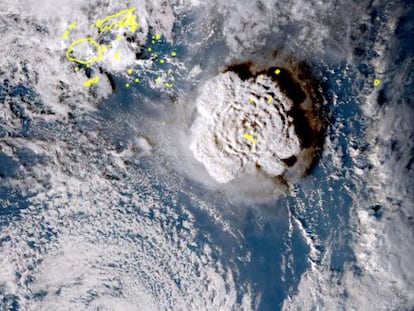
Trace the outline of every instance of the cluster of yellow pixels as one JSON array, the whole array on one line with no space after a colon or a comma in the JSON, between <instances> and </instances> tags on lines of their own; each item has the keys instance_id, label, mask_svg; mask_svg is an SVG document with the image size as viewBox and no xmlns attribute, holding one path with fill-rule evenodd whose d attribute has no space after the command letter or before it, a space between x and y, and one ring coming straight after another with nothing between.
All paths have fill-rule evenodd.
<instances>
[{"instance_id":1,"label":"cluster of yellow pixels","mask_svg":"<svg viewBox=\"0 0 414 311\"><path fill-rule=\"evenodd\" d=\"M94 84L97 84L99 81L99 77L97 76L95 77L90 79L83 83L83 86L88 87L89 87Z\"/></svg>"},{"instance_id":2,"label":"cluster of yellow pixels","mask_svg":"<svg viewBox=\"0 0 414 311\"><path fill-rule=\"evenodd\" d=\"M269 104L273 102L273 97L271 96L269 96L267 100L268 105Z\"/></svg>"},{"instance_id":3,"label":"cluster of yellow pixels","mask_svg":"<svg viewBox=\"0 0 414 311\"><path fill-rule=\"evenodd\" d=\"M273 72L277 75L279 75L281 71L280 69L277 69Z\"/></svg>"},{"instance_id":4,"label":"cluster of yellow pixels","mask_svg":"<svg viewBox=\"0 0 414 311\"><path fill-rule=\"evenodd\" d=\"M132 74L133 73L133 69L128 69L127 72L128 74Z\"/></svg>"},{"instance_id":5,"label":"cluster of yellow pixels","mask_svg":"<svg viewBox=\"0 0 414 311\"><path fill-rule=\"evenodd\" d=\"M251 141L255 146L257 142L257 139L253 138L253 135L246 133L244 133L243 136L246 140Z\"/></svg>"},{"instance_id":6,"label":"cluster of yellow pixels","mask_svg":"<svg viewBox=\"0 0 414 311\"><path fill-rule=\"evenodd\" d=\"M62 37L62 40L64 40L68 37L69 33L69 31L65 31Z\"/></svg>"},{"instance_id":7,"label":"cluster of yellow pixels","mask_svg":"<svg viewBox=\"0 0 414 311\"><path fill-rule=\"evenodd\" d=\"M374 86L379 86L381 82L379 79L375 79L373 83Z\"/></svg>"},{"instance_id":8,"label":"cluster of yellow pixels","mask_svg":"<svg viewBox=\"0 0 414 311\"><path fill-rule=\"evenodd\" d=\"M77 23L75 20L74 22L72 22L69 26L69 30L73 30Z\"/></svg>"},{"instance_id":9,"label":"cluster of yellow pixels","mask_svg":"<svg viewBox=\"0 0 414 311\"><path fill-rule=\"evenodd\" d=\"M118 49L114 54L114 58L117 60L119 60L120 54L120 50Z\"/></svg>"},{"instance_id":10,"label":"cluster of yellow pixels","mask_svg":"<svg viewBox=\"0 0 414 311\"><path fill-rule=\"evenodd\" d=\"M70 30L66 30L63 35L62 38L62 40L65 40L69 35L71 30L72 31L76 25L76 21L72 23L71 23L68 28Z\"/></svg>"}]
</instances>

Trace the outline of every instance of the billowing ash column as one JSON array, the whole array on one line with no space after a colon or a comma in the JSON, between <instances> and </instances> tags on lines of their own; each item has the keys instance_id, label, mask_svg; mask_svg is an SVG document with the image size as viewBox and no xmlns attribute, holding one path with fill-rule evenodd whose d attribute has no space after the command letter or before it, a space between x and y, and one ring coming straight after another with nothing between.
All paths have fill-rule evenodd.
<instances>
[{"instance_id":1,"label":"billowing ash column","mask_svg":"<svg viewBox=\"0 0 414 311\"><path fill-rule=\"evenodd\" d=\"M192 136L190 148L198 161L202 162L210 175L219 183L226 183L233 180L257 174L265 175L270 178L280 177L288 180L290 176L302 175L312 162L312 155L316 145L316 140L320 127L315 121L314 106L309 95L292 76L286 70L273 67L268 70L252 74L249 69L249 65L237 65L230 68L206 83L201 90L196 102L197 116L191 128Z\"/></svg>"}]
</instances>

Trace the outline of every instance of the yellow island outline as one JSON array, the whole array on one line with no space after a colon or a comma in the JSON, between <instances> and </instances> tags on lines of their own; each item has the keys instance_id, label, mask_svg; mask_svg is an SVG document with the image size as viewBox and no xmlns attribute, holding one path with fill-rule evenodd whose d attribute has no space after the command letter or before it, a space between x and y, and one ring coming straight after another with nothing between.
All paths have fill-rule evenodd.
<instances>
[{"instance_id":1,"label":"yellow island outline","mask_svg":"<svg viewBox=\"0 0 414 311\"><path fill-rule=\"evenodd\" d=\"M71 43L66 52L66 56L68 60L74 62L82 64L87 66L91 64L93 62L101 60L103 57L102 53L103 47L96 42L93 38L89 37L85 38L83 38L75 41ZM97 48L97 55L91 58L86 60L82 60L77 58L70 55L74 48L76 46L83 43L87 42Z\"/></svg>"},{"instance_id":2,"label":"yellow island outline","mask_svg":"<svg viewBox=\"0 0 414 311\"><path fill-rule=\"evenodd\" d=\"M69 61L85 65L89 67L91 63L102 60L103 56L103 52L106 50L106 46L98 44L94 39L90 37L86 37L73 41L69 46L66 52L66 57ZM115 27L124 27L128 26L131 32L135 31L139 25L136 20L138 16L131 14L137 9L133 8L122 10L112 15L107 16L102 19L98 19L95 24L97 28L99 28L100 32L104 32L110 30ZM70 56L76 46L83 43L87 43L92 45L98 50L95 56L85 60ZM66 39L70 32L66 31L61 39ZM76 25L76 21L69 26L69 30L72 30ZM114 55L115 59L119 59L119 50L118 49ZM121 18L120 21L112 20L117 18Z\"/></svg>"},{"instance_id":3,"label":"yellow island outline","mask_svg":"<svg viewBox=\"0 0 414 311\"><path fill-rule=\"evenodd\" d=\"M98 19L95 24L97 28L99 28L100 32L104 32L110 30L115 27L119 27L119 28L123 27L128 26L131 32L135 31L136 29L139 25L136 21L137 16L132 14L136 9L135 8L132 8L128 9L122 10L112 15L107 16L103 19ZM121 21L111 21L111 20L119 18L121 17ZM105 24L109 23L109 25Z\"/></svg>"},{"instance_id":4,"label":"yellow island outline","mask_svg":"<svg viewBox=\"0 0 414 311\"><path fill-rule=\"evenodd\" d=\"M97 84L99 81L99 77L97 76L95 77L90 79L83 83L83 86L88 87L89 87L93 84Z\"/></svg>"}]
</instances>

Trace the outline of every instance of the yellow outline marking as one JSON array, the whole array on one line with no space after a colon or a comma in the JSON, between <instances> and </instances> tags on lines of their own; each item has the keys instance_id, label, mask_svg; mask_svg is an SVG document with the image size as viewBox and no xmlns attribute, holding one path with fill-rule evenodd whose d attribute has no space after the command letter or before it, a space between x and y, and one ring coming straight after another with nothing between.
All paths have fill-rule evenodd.
<instances>
[{"instance_id":1,"label":"yellow outline marking","mask_svg":"<svg viewBox=\"0 0 414 311\"><path fill-rule=\"evenodd\" d=\"M66 30L62 36L62 40L64 40L68 37L70 33L74 28L76 25L76 21L75 21L71 23L68 27L69 30Z\"/></svg>"},{"instance_id":2,"label":"yellow outline marking","mask_svg":"<svg viewBox=\"0 0 414 311\"><path fill-rule=\"evenodd\" d=\"M70 32L69 31L65 31L62 37L62 40L64 40L69 36Z\"/></svg>"},{"instance_id":3,"label":"yellow outline marking","mask_svg":"<svg viewBox=\"0 0 414 311\"><path fill-rule=\"evenodd\" d=\"M382 82L378 79L376 79L373 81L373 85L375 86L379 86L381 83Z\"/></svg>"},{"instance_id":4,"label":"yellow outline marking","mask_svg":"<svg viewBox=\"0 0 414 311\"><path fill-rule=\"evenodd\" d=\"M70 29L68 30L73 30L77 23L76 21L75 21L71 23L68 28Z\"/></svg>"},{"instance_id":5,"label":"yellow outline marking","mask_svg":"<svg viewBox=\"0 0 414 311\"><path fill-rule=\"evenodd\" d=\"M86 37L88 38L83 38L75 41L71 43L66 52L66 56L68 60L74 62L89 66L92 63L100 60L103 58L102 53L102 48L95 40L90 37ZM87 60L81 60L70 56L70 54L75 46L85 42L89 42L89 43L97 48L97 56L91 58Z\"/></svg>"},{"instance_id":6,"label":"yellow outline marking","mask_svg":"<svg viewBox=\"0 0 414 311\"><path fill-rule=\"evenodd\" d=\"M89 87L94 84L97 84L99 81L99 77L97 76L95 77L90 79L83 83L83 86L88 87Z\"/></svg>"},{"instance_id":7,"label":"yellow outline marking","mask_svg":"<svg viewBox=\"0 0 414 311\"><path fill-rule=\"evenodd\" d=\"M128 9L122 10L112 15L108 16L107 16L103 19L98 19L95 24L97 28L99 28L100 32L104 32L110 30L115 27L121 28L122 27L129 26L129 30L132 32L136 30L136 29L139 25L136 21L137 16L132 14L135 10L135 8L132 8ZM110 21L114 19L121 17L122 15L122 17L121 21ZM110 25L105 25L108 21Z\"/></svg>"}]
</instances>

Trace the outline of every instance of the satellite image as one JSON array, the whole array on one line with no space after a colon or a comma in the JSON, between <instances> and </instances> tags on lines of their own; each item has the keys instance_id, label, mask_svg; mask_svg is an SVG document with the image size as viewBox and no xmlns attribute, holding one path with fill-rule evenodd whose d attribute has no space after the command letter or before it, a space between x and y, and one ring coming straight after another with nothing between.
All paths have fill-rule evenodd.
<instances>
[{"instance_id":1,"label":"satellite image","mask_svg":"<svg viewBox=\"0 0 414 311\"><path fill-rule=\"evenodd\" d=\"M0 0L0 311L315 311L414 311L414 2L410 0L92 0Z\"/></svg>"}]
</instances>

